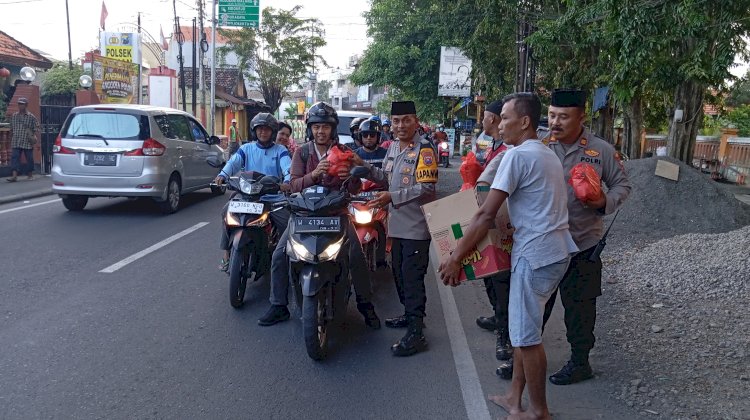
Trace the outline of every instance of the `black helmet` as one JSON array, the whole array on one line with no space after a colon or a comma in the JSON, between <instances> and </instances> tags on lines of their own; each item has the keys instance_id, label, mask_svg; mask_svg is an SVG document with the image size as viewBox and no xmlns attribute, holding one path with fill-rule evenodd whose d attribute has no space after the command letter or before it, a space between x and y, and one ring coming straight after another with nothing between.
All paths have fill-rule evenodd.
<instances>
[{"instance_id":1,"label":"black helmet","mask_svg":"<svg viewBox=\"0 0 750 420\"><path fill-rule=\"evenodd\" d=\"M363 121L359 126L360 134L363 134L367 132L373 132L379 134L381 130L381 126L379 122L374 118L370 118Z\"/></svg>"},{"instance_id":2,"label":"black helmet","mask_svg":"<svg viewBox=\"0 0 750 420\"><path fill-rule=\"evenodd\" d=\"M364 118L359 117L352 119L352 120L350 124L350 130L352 130L359 127L361 123L366 119Z\"/></svg>"},{"instance_id":3,"label":"black helmet","mask_svg":"<svg viewBox=\"0 0 750 420\"><path fill-rule=\"evenodd\" d=\"M307 136L308 140L312 140L313 135L312 134L311 125L318 123L329 123L332 127L334 141L338 141L337 129L339 121L336 110L328 104L324 102L318 102L310 107L306 114L305 121L307 129Z\"/></svg>"},{"instance_id":4,"label":"black helmet","mask_svg":"<svg viewBox=\"0 0 750 420\"><path fill-rule=\"evenodd\" d=\"M279 124L276 118L272 114L263 112L264 113L259 113L251 120L250 127L251 132L254 140L258 140L255 131L257 127L264 126L271 128L272 132L271 141L275 141L276 135L279 129Z\"/></svg>"}]
</instances>

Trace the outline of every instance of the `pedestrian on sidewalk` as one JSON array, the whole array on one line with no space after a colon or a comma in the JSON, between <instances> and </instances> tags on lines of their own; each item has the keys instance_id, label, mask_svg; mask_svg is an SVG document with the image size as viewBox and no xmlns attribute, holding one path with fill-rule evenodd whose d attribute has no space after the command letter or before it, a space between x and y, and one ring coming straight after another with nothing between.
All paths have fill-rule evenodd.
<instances>
[{"instance_id":1,"label":"pedestrian on sidewalk","mask_svg":"<svg viewBox=\"0 0 750 420\"><path fill-rule=\"evenodd\" d=\"M493 224L498 210L507 198L511 223L514 227L511 278L508 314L510 339L515 350L513 359L515 363L511 388L506 395L490 397L492 401L506 409L514 420L520 418L551 419L546 400L546 375L547 360L541 337L544 306L559 284L568 267L571 255L578 251L568 227L567 193L562 165L555 154L539 141L536 134L541 112L541 102L536 95L529 93L515 93L504 98L500 126L504 141L514 147L505 153L486 200L475 215L451 256L440 265L441 278L446 285L458 286L462 259L471 252ZM528 383L529 405L525 411L521 408L521 397Z\"/></svg>"},{"instance_id":2,"label":"pedestrian on sidewalk","mask_svg":"<svg viewBox=\"0 0 750 420\"><path fill-rule=\"evenodd\" d=\"M240 140L238 134L237 119L231 119L231 125L229 129L228 150L229 148L229 159L235 153L236 153L239 148L240 144Z\"/></svg>"},{"instance_id":3,"label":"pedestrian on sidewalk","mask_svg":"<svg viewBox=\"0 0 750 420\"><path fill-rule=\"evenodd\" d=\"M12 139L11 142L12 151L11 158L12 176L6 180L9 182L16 182L19 174L26 173L29 180L33 179L34 160L33 159L33 148L37 141L36 135L39 130L39 124L37 118L27 110L28 102L27 98L23 97L18 99L18 106L19 110L12 115L11 120ZM23 153L26 163L25 169L21 164L21 156Z\"/></svg>"}]
</instances>

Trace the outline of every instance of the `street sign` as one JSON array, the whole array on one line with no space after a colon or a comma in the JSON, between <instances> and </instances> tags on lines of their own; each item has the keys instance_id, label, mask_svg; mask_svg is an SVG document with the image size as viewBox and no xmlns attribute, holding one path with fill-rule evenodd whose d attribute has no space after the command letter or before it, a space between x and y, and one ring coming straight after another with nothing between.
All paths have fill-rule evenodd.
<instances>
[{"instance_id":1,"label":"street sign","mask_svg":"<svg viewBox=\"0 0 750 420\"><path fill-rule=\"evenodd\" d=\"M260 0L219 0L218 26L227 26L250 27L259 28L260 4Z\"/></svg>"}]
</instances>

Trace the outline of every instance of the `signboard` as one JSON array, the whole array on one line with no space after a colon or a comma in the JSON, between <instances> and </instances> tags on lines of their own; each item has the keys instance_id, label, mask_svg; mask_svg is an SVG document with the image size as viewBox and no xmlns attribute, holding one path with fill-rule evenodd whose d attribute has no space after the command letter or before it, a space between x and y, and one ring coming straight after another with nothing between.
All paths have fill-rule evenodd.
<instances>
[{"instance_id":1,"label":"signboard","mask_svg":"<svg viewBox=\"0 0 750 420\"><path fill-rule=\"evenodd\" d=\"M101 103L108 104L116 103L119 104L133 104L137 103L138 69L138 65L95 55L93 65L93 71L94 89L98 96Z\"/></svg>"},{"instance_id":2,"label":"signboard","mask_svg":"<svg viewBox=\"0 0 750 420\"><path fill-rule=\"evenodd\" d=\"M218 22L220 26L250 27L255 28L259 28L260 4L260 0L219 0L218 5L219 9L218 14Z\"/></svg>"},{"instance_id":3,"label":"signboard","mask_svg":"<svg viewBox=\"0 0 750 420\"><path fill-rule=\"evenodd\" d=\"M455 150L455 146L454 148L456 137L456 130L452 128L444 130L447 135L451 154L453 154Z\"/></svg>"},{"instance_id":4,"label":"signboard","mask_svg":"<svg viewBox=\"0 0 750 420\"><path fill-rule=\"evenodd\" d=\"M458 111L471 103L471 98L464 98L452 108L453 113L459 112Z\"/></svg>"},{"instance_id":5,"label":"signboard","mask_svg":"<svg viewBox=\"0 0 750 420\"><path fill-rule=\"evenodd\" d=\"M141 64L140 34L136 33L102 32L100 36L101 51L104 57L115 60Z\"/></svg>"},{"instance_id":6,"label":"signboard","mask_svg":"<svg viewBox=\"0 0 750 420\"><path fill-rule=\"evenodd\" d=\"M357 95L357 102L364 102L369 101L369 85L364 85L362 86L358 86Z\"/></svg>"},{"instance_id":7,"label":"signboard","mask_svg":"<svg viewBox=\"0 0 750 420\"><path fill-rule=\"evenodd\" d=\"M463 53L460 49L451 47L441 47L440 66L439 75L438 96L461 97L465 97L470 96L471 80L470 76L472 63Z\"/></svg>"}]
</instances>

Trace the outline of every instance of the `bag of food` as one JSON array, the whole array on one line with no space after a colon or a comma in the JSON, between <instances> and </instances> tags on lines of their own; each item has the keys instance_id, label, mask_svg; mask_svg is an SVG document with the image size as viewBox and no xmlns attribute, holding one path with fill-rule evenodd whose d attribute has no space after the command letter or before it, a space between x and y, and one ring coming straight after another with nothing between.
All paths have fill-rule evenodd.
<instances>
[{"instance_id":1,"label":"bag of food","mask_svg":"<svg viewBox=\"0 0 750 420\"><path fill-rule=\"evenodd\" d=\"M327 160L330 164L328 171L328 175L333 176L338 176L339 171L343 168L349 169L351 166L351 159L353 156L353 152L349 149L339 145L335 145L328 151Z\"/></svg>"},{"instance_id":2,"label":"bag of food","mask_svg":"<svg viewBox=\"0 0 750 420\"><path fill-rule=\"evenodd\" d=\"M593 167L587 163L582 162L572 168L570 174L571 176L568 182L573 188L576 198L584 202L593 201L599 199L602 193L601 184L601 179Z\"/></svg>"},{"instance_id":3,"label":"bag of food","mask_svg":"<svg viewBox=\"0 0 750 420\"><path fill-rule=\"evenodd\" d=\"M472 189L476 183L483 170L482 165L478 161L474 152L468 152L466 156L462 158L463 162L459 170L463 180L463 184L460 191L463 191L467 189Z\"/></svg>"}]
</instances>

